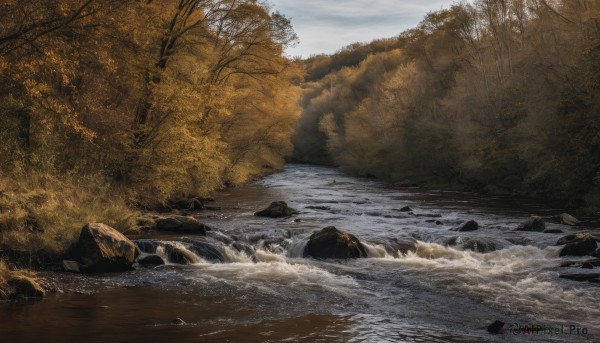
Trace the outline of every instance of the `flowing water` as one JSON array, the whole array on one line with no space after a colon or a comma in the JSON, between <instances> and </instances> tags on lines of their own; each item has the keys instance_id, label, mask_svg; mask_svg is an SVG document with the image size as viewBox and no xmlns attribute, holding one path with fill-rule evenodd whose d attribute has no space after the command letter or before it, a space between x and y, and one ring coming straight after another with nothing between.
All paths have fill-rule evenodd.
<instances>
[{"instance_id":1,"label":"flowing water","mask_svg":"<svg viewBox=\"0 0 600 343\"><path fill-rule=\"evenodd\" d=\"M335 169L301 165L288 165L284 172L272 175L254 184L230 190L217 195L218 211L203 211L197 214L201 220L217 229L202 237L163 234L140 237L137 243L141 250L168 257L167 250L175 247L193 263L186 265L171 263L155 267L141 267L129 273L86 276L51 273L43 275L58 282L65 293L56 293L39 302L0 303L0 336L3 342L228 342L399 342L600 342L600 287L596 284L559 279L559 273L583 271L577 268L562 268L555 243L563 234L512 231L531 214L550 215L557 212L526 200L396 187L375 181L345 176ZM332 225L356 235L367 247L369 258L352 260L315 260L301 256L310 232ZM277 200L284 200L301 213L291 218L275 219L254 217L253 212ZM395 241L417 240L417 251L402 255L393 250ZM477 231L464 233L451 230L467 220L477 220L482 227ZM507 322L504 333L496 335L487 334L486 327L496 320ZM477 240L474 247L493 246L496 250L485 254L466 249L469 238ZM547 331L522 333L513 328L543 325ZM549 228L561 228L566 234L573 229L557 224L547 224ZM182 318L187 324L177 326L170 321ZM399 211L403 206L411 206L412 212ZM448 247L449 239L457 244Z\"/></svg>"}]
</instances>

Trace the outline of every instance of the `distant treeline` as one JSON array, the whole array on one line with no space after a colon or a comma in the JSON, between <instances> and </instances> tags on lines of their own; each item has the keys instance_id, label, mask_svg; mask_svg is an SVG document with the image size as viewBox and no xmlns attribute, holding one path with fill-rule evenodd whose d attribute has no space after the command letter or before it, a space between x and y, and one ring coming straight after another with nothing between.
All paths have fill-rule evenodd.
<instances>
[{"instance_id":1,"label":"distant treeline","mask_svg":"<svg viewBox=\"0 0 600 343\"><path fill-rule=\"evenodd\" d=\"M600 42L600 2L593 0L477 0L455 4L448 9L429 13L417 28L406 31L397 38L350 46L331 56L315 56L305 61L308 73L303 99L304 112L294 138L296 159L301 161L334 164L358 175L372 175L392 181L408 180L436 185L460 185L485 191L518 193L569 201L574 205L586 204L590 208L600 208Z\"/></svg>"}]
</instances>

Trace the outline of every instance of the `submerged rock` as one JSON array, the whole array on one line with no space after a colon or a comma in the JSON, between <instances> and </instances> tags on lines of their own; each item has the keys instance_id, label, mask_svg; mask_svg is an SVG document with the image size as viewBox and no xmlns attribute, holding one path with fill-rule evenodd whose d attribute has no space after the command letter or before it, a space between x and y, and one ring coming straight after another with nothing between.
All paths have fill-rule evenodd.
<instances>
[{"instance_id":1,"label":"submerged rock","mask_svg":"<svg viewBox=\"0 0 600 343\"><path fill-rule=\"evenodd\" d=\"M585 281L598 282L600 277L600 273L587 273L585 274L562 274L558 277L571 280L578 281Z\"/></svg>"},{"instance_id":2,"label":"submerged rock","mask_svg":"<svg viewBox=\"0 0 600 343\"><path fill-rule=\"evenodd\" d=\"M547 229L543 231L543 233L556 234L565 233L560 229Z\"/></svg>"},{"instance_id":3,"label":"submerged rock","mask_svg":"<svg viewBox=\"0 0 600 343\"><path fill-rule=\"evenodd\" d=\"M409 212L413 211L411 207L407 206L405 206L400 209L398 210L401 212Z\"/></svg>"},{"instance_id":4,"label":"submerged rock","mask_svg":"<svg viewBox=\"0 0 600 343\"><path fill-rule=\"evenodd\" d=\"M153 265L151 266L164 265L165 261L161 257L157 255L152 254L150 255L145 256L137 261L141 265Z\"/></svg>"},{"instance_id":5,"label":"submerged rock","mask_svg":"<svg viewBox=\"0 0 600 343\"><path fill-rule=\"evenodd\" d=\"M543 232L546 228L545 224L541 217L537 216L531 216L528 220L520 224L515 230L520 231Z\"/></svg>"},{"instance_id":6,"label":"submerged rock","mask_svg":"<svg viewBox=\"0 0 600 343\"><path fill-rule=\"evenodd\" d=\"M327 211L331 210L331 207L329 206L307 206L304 208L308 209L319 210Z\"/></svg>"},{"instance_id":7,"label":"submerged rock","mask_svg":"<svg viewBox=\"0 0 600 343\"><path fill-rule=\"evenodd\" d=\"M7 283L13 290L10 298L16 299L21 298L43 298L45 294L44 290L34 279L24 276L16 276L9 279Z\"/></svg>"},{"instance_id":8,"label":"submerged rock","mask_svg":"<svg viewBox=\"0 0 600 343\"><path fill-rule=\"evenodd\" d=\"M416 246L417 242L414 238L410 238L393 238L389 243L385 245L387 250L388 245L391 249L391 253L390 251L387 252L397 258L399 253L404 255L410 252L414 252L418 249Z\"/></svg>"},{"instance_id":9,"label":"submerged rock","mask_svg":"<svg viewBox=\"0 0 600 343\"><path fill-rule=\"evenodd\" d=\"M581 268L586 269L592 269L600 266L600 259L593 259L583 262Z\"/></svg>"},{"instance_id":10,"label":"submerged rock","mask_svg":"<svg viewBox=\"0 0 600 343\"><path fill-rule=\"evenodd\" d=\"M470 220L462 225L457 231L462 232L474 231L479 229L479 225L476 221L472 220Z\"/></svg>"},{"instance_id":11,"label":"submerged rock","mask_svg":"<svg viewBox=\"0 0 600 343\"><path fill-rule=\"evenodd\" d=\"M70 255L84 267L81 271L90 272L115 272L132 270L132 266L134 262L136 254L136 248L133 242L114 229L104 224L98 223L89 223L83 227L79 239Z\"/></svg>"},{"instance_id":12,"label":"submerged rock","mask_svg":"<svg viewBox=\"0 0 600 343\"><path fill-rule=\"evenodd\" d=\"M312 234L304 249L303 256L305 257L322 258L335 258L339 259L356 258L363 258L368 256L365 248L359 240L355 236L340 230L332 226L330 226Z\"/></svg>"},{"instance_id":13,"label":"submerged rock","mask_svg":"<svg viewBox=\"0 0 600 343\"><path fill-rule=\"evenodd\" d=\"M504 322L497 320L496 321L488 326L487 331L492 334L499 334L504 326L505 324Z\"/></svg>"},{"instance_id":14,"label":"submerged rock","mask_svg":"<svg viewBox=\"0 0 600 343\"><path fill-rule=\"evenodd\" d=\"M199 234L206 235L207 230L208 231L212 229L196 219L191 217L181 216L177 216L173 217L169 217L163 218L157 220L155 228L160 231L165 231L188 234Z\"/></svg>"},{"instance_id":15,"label":"submerged rock","mask_svg":"<svg viewBox=\"0 0 600 343\"><path fill-rule=\"evenodd\" d=\"M254 213L255 216L263 217L276 218L289 217L295 214L298 214L298 212L292 208L288 206L286 202L282 201L277 201L271 203L268 207L264 209Z\"/></svg>"},{"instance_id":16,"label":"submerged rock","mask_svg":"<svg viewBox=\"0 0 600 343\"><path fill-rule=\"evenodd\" d=\"M463 246L463 250L470 250L481 253L487 253L492 252L497 250L496 246L493 242L487 241L480 239L467 239L467 241L463 243L462 248Z\"/></svg>"},{"instance_id":17,"label":"submerged rock","mask_svg":"<svg viewBox=\"0 0 600 343\"><path fill-rule=\"evenodd\" d=\"M562 224L571 226L575 226L579 224L581 222L576 218L567 213L563 213L559 215L559 219Z\"/></svg>"}]
</instances>

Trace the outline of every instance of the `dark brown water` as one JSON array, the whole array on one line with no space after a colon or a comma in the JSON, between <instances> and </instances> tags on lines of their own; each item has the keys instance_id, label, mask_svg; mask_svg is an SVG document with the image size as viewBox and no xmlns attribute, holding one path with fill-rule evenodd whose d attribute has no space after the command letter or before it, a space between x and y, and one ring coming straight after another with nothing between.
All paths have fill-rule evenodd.
<instances>
[{"instance_id":1,"label":"dark brown water","mask_svg":"<svg viewBox=\"0 0 600 343\"><path fill-rule=\"evenodd\" d=\"M199 213L200 219L221 230L206 237L186 237L215 246L223 256L218 262L198 257L196 264L184 266L173 264L136 270L131 273L87 276L43 274L66 291L37 302L0 303L0 342L320 342L590 342L599 341L600 326L599 289L596 285L559 279L561 259L554 244L561 235L514 232L516 226L531 214L551 215L556 211L532 202L497 197L482 197L471 194L400 189L372 181L344 176L335 169L290 164L285 171L248 186L228 191L217 196L221 211ZM367 246L370 258L350 261L319 261L302 258L302 249L310 232L332 224L358 236ZM587 335L514 335L509 325L541 325L567 328L571 325L586 329ZM254 218L253 212L274 200L284 200L301 212L297 217L285 219ZM494 244L499 250L483 254L443 245L446 239L455 237L484 239ZM390 256L382 246L387 242L408 237L419 239L418 252L398 257ZM142 238L191 249L183 236L161 235ZM458 233L450 229L469 219L477 220L483 228L473 233ZM485 328L497 318L507 323L504 334L490 336ZM248 252L235 250L230 240L247 246ZM399 207L412 206L413 214L399 212ZM184 319L185 325L170 324L174 318ZM550 228L572 229L556 224L549 224Z\"/></svg>"}]
</instances>

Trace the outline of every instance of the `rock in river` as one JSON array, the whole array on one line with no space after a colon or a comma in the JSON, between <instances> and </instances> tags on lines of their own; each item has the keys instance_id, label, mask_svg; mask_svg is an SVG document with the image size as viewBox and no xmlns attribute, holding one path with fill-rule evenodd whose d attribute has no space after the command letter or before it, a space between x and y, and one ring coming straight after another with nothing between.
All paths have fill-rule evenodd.
<instances>
[{"instance_id":1,"label":"rock in river","mask_svg":"<svg viewBox=\"0 0 600 343\"><path fill-rule=\"evenodd\" d=\"M488 326L487 331L492 334L499 334L504 326L505 326L505 323L501 321L497 320L496 321Z\"/></svg>"},{"instance_id":2,"label":"rock in river","mask_svg":"<svg viewBox=\"0 0 600 343\"><path fill-rule=\"evenodd\" d=\"M600 238L593 236L589 233L585 232L578 232L576 233L568 234L557 241L556 245L563 245L580 241L590 239L590 238L596 240L597 242Z\"/></svg>"},{"instance_id":3,"label":"rock in river","mask_svg":"<svg viewBox=\"0 0 600 343\"><path fill-rule=\"evenodd\" d=\"M571 226L575 226L579 224L580 222L578 219L566 213L563 213L559 215L559 219L562 224Z\"/></svg>"},{"instance_id":4,"label":"rock in river","mask_svg":"<svg viewBox=\"0 0 600 343\"><path fill-rule=\"evenodd\" d=\"M472 220L470 220L462 225L457 231L462 232L474 231L479 229L479 225L476 221Z\"/></svg>"},{"instance_id":5,"label":"rock in river","mask_svg":"<svg viewBox=\"0 0 600 343\"><path fill-rule=\"evenodd\" d=\"M587 261L586 261L582 264L581 268L586 269L593 269L596 267L600 267L600 259L591 259Z\"/></svg>"},{"instance_id":6,"label":"rock in river","mask_svg":"<svg viewBox=\"0 0 600 343\"><path fill-rule=\"evenodd\" d=\"M562 238L558 242L558 244L566 244L560 252L560 256L585 256L591 254L596 250L598 246L596 240L592 235L585 233L578 233L576 234L568 235Z\"/></svg>"},{"instance_id":7,"label":"rock in river","mask_svg":"<svg viewBox=\"0 0 600 343\"><path fill-rule=\"evenodd\" d=\"M174 217L169 217L158 219L156 222L156 230L163 231L167 231L179 233L190 234L199 234L206 235L207 231L212 230L208 226L202 223L198 220L194 218L190 217L182 216L176 216Z\"/></svg>"},{"instance_id":8,"label":"rock in river","mask_svg":"<svg viewBox=\"0 0 600 343\"><path fill-rule=\"evenodd\" d=\"M282 201L277 201L271 203L268 207L253 214L256 216L263 217L276 218L289 217L293 215L298 213L297 211L289 207L286 202Z\"/></svg>"},{"instance_id":9,"label":"rock in river","mask_svg":"<svg viewBox=\"0 0 600 343\"><path fill-rule=\"evenodd\" d=\"M335 258L339 259L356 258L363 258L368 256L365 248L359 240L353 235L349 234L334 227L330 226L312 234L303 252L304 257L323 258Z\"/></svg>"},{"instance_id":10,"label":"rock in river","mask_svg":"<svg viewBox=\"0 0 600 343\"><path fill-rule=\"evenodd\" d=\"M545 224L541 217L537 216L531 216L528 220L519 225L515 230L518 231L526 231L539 232L543 232L546 228Z\"/></svg>"},{"instance_id":11,"label":"rock in river","mask_svg":"<svg viewBox=\"0 0 600 343\"><path fill-rule=\"evenodd\" d=\"M78 241L71 254L76 261L80 262L83 267L82 271L91 272L114 272L131 270L135 259L136 249L135 244L122 234L114 229L104 224L96 223L89 223L83 227Z\"/></svg>"},{"instance_id":12,"label":"rock in river","mask_svg":"<svg viewBox=\"0 0 600 343\"><path fill-rule=\"evenodd\" d=\"M164 265L165 261L160 256L152 254L146 256L139 259L138 262L141 265L151 265L149 266Z\"/></svg>"}]
</instances>

